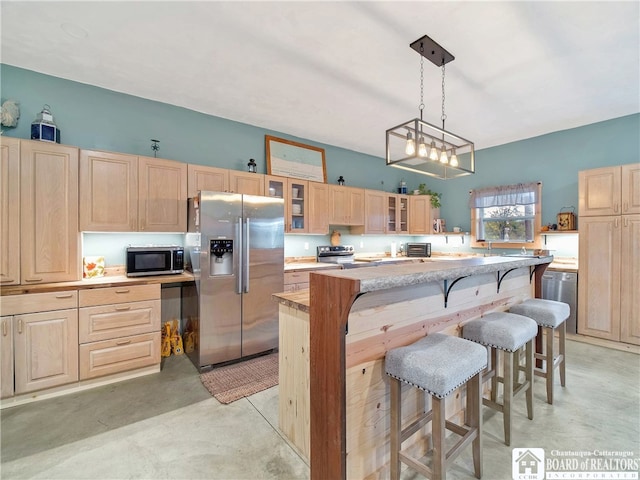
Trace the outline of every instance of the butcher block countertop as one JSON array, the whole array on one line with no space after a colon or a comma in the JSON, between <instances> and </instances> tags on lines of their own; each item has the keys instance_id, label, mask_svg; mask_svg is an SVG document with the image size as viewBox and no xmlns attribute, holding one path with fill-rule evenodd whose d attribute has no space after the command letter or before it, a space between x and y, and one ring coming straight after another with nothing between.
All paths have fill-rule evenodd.
<instances>
[{"instance_id":1,"label":"butcher block countertop","mask_svg":"<svg viewBox=\"0 0 640 480\"><path fill-rule=\"evenodd\" d=\"M47 283L32 285L3 286L0 290L1 296L34 293L54 292L75 289L85 289L111 287L134 285L159 284L182 283L194 281L193 273L187 272L179 274L137 277L127 277L123 270L116 270L111 273L107 272L106 276L84 280L67 282Z\"/></svg>"}]
</instances>

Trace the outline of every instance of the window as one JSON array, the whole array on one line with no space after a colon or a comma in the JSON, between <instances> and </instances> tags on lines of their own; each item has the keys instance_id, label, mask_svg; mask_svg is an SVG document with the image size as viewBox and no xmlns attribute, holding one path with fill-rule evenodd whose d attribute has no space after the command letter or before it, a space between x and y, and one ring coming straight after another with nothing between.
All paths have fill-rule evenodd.
<instances>
[{"instance_id":1,"label":"window","mask_svg":"<svg viewBox=\"0 0 640 480\"><path fill-rule=\"evenodd\" d=\"M469 205L471 210L472 236L472 246L483 247L490 243L502 248L540 248L539 232L541 227L541 182L530 183L493 187L471 191Z\"/></svg>"}]
</instances>

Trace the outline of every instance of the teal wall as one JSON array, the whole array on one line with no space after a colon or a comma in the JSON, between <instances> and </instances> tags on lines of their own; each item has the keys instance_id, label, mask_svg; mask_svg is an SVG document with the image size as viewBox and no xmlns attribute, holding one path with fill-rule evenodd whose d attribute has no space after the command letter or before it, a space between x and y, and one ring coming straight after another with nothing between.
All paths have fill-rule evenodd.
<instances>
[{"instance_id":1,"label":"teal wall","mask_svg":"<svg viewBox=\"0 0 640 480\"><path fill-rule=\"evenodd\" d=\"M555 223L555 215L564 206L578 206L577 171L585 169L636 162L640 159L640 113L481 150L476 152L476 174L447 181L433 179L386 167L383 158L367 155L260 127L239 123L174 106L0 64L0 100L14 99L20 102L21 118L16 129L5 129L3 135L29 139L30 125L44 104L49 104L60 129L63 143L81 147L152 156L150 138L160 139L159 157L244 171L249 158L257 159L259 173L266 173L264 134L288 138L325 148L328 183L334 183L339 175L345 176L347 185L391 191L395 190L400 180L404 178L410 191L422 183L443 194L441 214L449 227L460 226L467 231L471 228L467 202L469 190L488 186L533 181L543 181L543 223ZM468 250L468 236L464 244L433 237L382 237L350 235L347 229L341 229L343 243L352 243L362 252L388 251L391 241L432 241L439 250ZM287 236L285 256L314 256L316 245L328 243L328 236ZM551 241L560 245L557 253L577 257L577 241L555 238ZM86 236L86 246L96 246L100 241ZM96 255L102 252L84 250L84 255Z\"/></svg>"}]
</instances>

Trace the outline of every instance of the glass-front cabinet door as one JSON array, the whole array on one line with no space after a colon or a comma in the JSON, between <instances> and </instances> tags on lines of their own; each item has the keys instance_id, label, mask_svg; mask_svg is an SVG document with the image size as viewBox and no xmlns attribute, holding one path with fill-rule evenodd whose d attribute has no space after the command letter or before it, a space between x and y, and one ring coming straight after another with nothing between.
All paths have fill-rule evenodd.
<instances>
[{"instance_id":1,"label":"glass-front cabinet door","mask_svg":"<svg viewBox=\"0 0 640 480\"><path fill-rule=\"evenodd\" d=\"M400 234L404 233L408 233L408 210L409 198L405 195L389 195L387 198L387 224L386 233L396 233Z\"/></svg>"},{"instance_id":2,"label":"glass-front cabinet door","mask_svg":"<svg viewBox=\"0 0 640 480\"><path fill-rule=\"evenodd\" d=\"M270 197L285 198L285 193L287 189L287 178L278 176L266 175L265 178L265 195Z\"/></svg>"},{"instance_id":3,"label":"glass-front cabinet door","mask_svg":"<svg viewBox=\"0 0 640 480\"><path fill-rule=\"evenodd\" d=\"M308 181L293 179L288 179L288 187L287 191L288 195L287 209L288 213L287 217L288 221L288 233L306 233L308 230L308 204L307 200L308 186Z\"/></svg>"},{"instance_id":4,"label":"glass-front cabinet door","mask_svg":"<svg viewBox=\"0 0 640 480\"><path fill-rule=\"evenodd\" d=\"M399 209L397 212L398 217L396 227L396 232L403 234L408 233L408 220L409 198L404 195L398 195L398 201Z\"/></svg>"}]
</instances>

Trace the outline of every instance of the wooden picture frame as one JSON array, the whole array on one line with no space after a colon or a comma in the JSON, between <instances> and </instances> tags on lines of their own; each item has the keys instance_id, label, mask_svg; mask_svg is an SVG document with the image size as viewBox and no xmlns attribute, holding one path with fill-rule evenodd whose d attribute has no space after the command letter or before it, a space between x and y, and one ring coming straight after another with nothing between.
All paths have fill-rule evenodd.
<instances>
[{"instance_id":1,"label":"wooden picture frame","mask_svg":"<svg viewBox=\"0 0 640 480\"><path fill-rule=\"evenodd\" d=\"M267 174L295 178L323 183L327 182L325 156L325 149L303 144L293 141L275 137L269 135L265 135L267 170Z\"/></svg>"}]
</instances>

